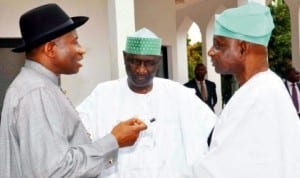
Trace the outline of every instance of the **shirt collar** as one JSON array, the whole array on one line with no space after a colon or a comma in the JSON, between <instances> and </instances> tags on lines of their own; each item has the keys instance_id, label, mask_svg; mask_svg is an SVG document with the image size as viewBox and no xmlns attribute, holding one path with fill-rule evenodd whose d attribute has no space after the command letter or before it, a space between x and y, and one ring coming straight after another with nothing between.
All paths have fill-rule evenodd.
<instances>
[{"instance_id":1,"label":"shirt collar","mask_svg":"<svg viewBox=\"0 0 300 178\"><path fill-rule=\"evenodd\" d=\"M286 80L288 86L292 86L294 84L297 86L297 83L295 83L289 82L291 81Z\"/></svg>"},{"instance_id":2,"label":"shirt collar","mask_svg":"<svg viewBox=\"0 0 300 178\"><path fill-rule=\"evenodd\" d=\"M195 77L195 81L198 83L202 82L201 81L196 79ZM205 83L205 79L204 78L203 83Z\"/></svg>"},{"instance_id":3,"label":"shirt collar","mask_svg":"<svg viewBox=\"0 0 300 178\"><path fill-rule=\"evenodd\" d=\"M52 81L54 84L59 85L59 76L55 74L45 67L39 63L31 60L25 60L24 68L25 67L31 69L39 73Z\"/></svg>"}]
</instances>

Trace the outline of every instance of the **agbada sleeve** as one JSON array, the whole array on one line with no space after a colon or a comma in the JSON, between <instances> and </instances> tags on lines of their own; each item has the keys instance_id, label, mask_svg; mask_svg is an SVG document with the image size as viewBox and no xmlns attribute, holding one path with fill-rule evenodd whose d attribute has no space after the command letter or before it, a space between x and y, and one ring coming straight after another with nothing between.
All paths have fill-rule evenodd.
<instances>
[{"instance_id":1,"label":"agbada sleeve","mask_svg":"<svg viewBox=\"0 0 300 178\"><path fill-rule=\"evenodd\" d=\"M178 95L180 99L180 107L181 127L183 137L183 141L188 165L192 166L201 159L202 159L208 150L207 139L210 132L214 126L216 118L215 114L212 111L206 104L195 95L193 90L189 89L181 90L182 94Z\"/></svg>"},{"instance_id":2,"label":"agbada sleeve","mask_svg":"<svg viewBox=\"0 0 300 178\"><path fill-rule=\"evenodd\" d=\"M74 135L87 134L85 133L80 133L81 122L77 121L73 118L65 118L68 117L63 112L60 106L60 99L56 96L54 92L46 88L32 90L28 95L23 97L18 106L19 110L14 114L17 114L16 129L19 138L21 163L23 175L25 177L96 177L104 169L110 166L116 160L118 147L117 143L114 137L110 134L93 143L78 145L71 145L69 142L71 136L66 134L67 129L74 127Z\"/></svg>"},{"instance_id":3,"label":"agbada sleeve","mask_svg":"<svg viewBox=\"0 0 300 178\"><path fill-rule=\"evenodd\" d=\"M84 101L77 106L76 109L78 112L81 120L90 135L92 140L96 140L98 136L97 135L97 124L94 124L98 122L98 121L94 119L98 119L97 112L97 106L98 108L97 100L99 99L97 89L99 86L94 89L94 90L88 97L84 99Z\"/></svg>"}]
</instances>

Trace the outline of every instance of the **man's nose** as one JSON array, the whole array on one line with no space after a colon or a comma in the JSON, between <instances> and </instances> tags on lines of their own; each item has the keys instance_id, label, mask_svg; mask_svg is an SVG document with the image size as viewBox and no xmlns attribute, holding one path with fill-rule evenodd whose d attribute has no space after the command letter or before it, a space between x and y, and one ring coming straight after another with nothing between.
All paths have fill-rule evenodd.
<instances>
[{"instance_id":1,"label":"man's nose","mask_svg":"<svg viewBox=\"0 0 300 178\"><path fill-rule=\"evenodd\" d=\"M86 51L83 47L79 45L78 49L77 49L79 54L82 55L83 55L87 52Z\"/></svg>"},{"instance_id":2,"label":"man's nose","mask_svg":"<svg viewBox=\"0 0 300 178\"><path fill-rule=\"evenodd\" d=\"M208 52L208 55L211 56L215 55L215 51L214 51L213 47L211 47Z\"/></svg>"},{"instance_id":3,"label":"man's nose","mask_svg":"<svg viewBox=\"0 0 300 178\"><path fill-rule=\"evenodd\" d=\"M138 64L137 71L138 73L142 74L147 73L147 71L144 61L142 61L141 61L139 66Z\"/></svg>"}]
</instances>

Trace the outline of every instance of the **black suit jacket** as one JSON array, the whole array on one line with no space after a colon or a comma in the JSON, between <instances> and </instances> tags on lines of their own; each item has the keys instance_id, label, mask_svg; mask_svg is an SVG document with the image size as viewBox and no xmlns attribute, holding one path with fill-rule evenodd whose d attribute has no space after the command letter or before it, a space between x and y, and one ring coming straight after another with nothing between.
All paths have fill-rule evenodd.
<instances>
[{"instance_id":1,"label":"black suit jacket","mask_svg":"<svg viewBox=\"0 0 300 178\"><path fill-rule=\"evenodd\" d=\"M207 97L208 97L207 101L203 101L214 111L214 106L216 105L217 101L216 86L214 82L207 80L205 80L205 82L207 89ZM184 84L186 87L193 88L196 90L196 95L202 100L200 90L198 89L197 84L195 79L194 79Z\"/></svg>"}]
</instances>

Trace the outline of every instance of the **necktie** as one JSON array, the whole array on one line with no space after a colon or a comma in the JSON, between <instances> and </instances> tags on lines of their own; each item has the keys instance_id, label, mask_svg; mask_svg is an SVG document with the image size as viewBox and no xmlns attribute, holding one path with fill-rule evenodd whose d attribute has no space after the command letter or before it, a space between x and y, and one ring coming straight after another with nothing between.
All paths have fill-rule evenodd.
<instances>
[{"instance_id":1,"label":"necktie","mask_svg":"<svg viewBox=\"0 0 300 178\"><path fill-rule=\"evenodd\" d=\"M298 104L298 97L295 84L294 82L292 85L292 90L291 94L293 102L298 113L299 102Z\"/></svg>"},{"instance_id":2,"label":"necktie","mask_svg":"<svg viewBox=\"0 0 300 178\"><path fill-rule=\"evenodd\" d=\"M203 82L205 81L200 81L200 87L201 93L201 97L205 102L207 99L207 93Z\"/></svg>"}]
</instances>

